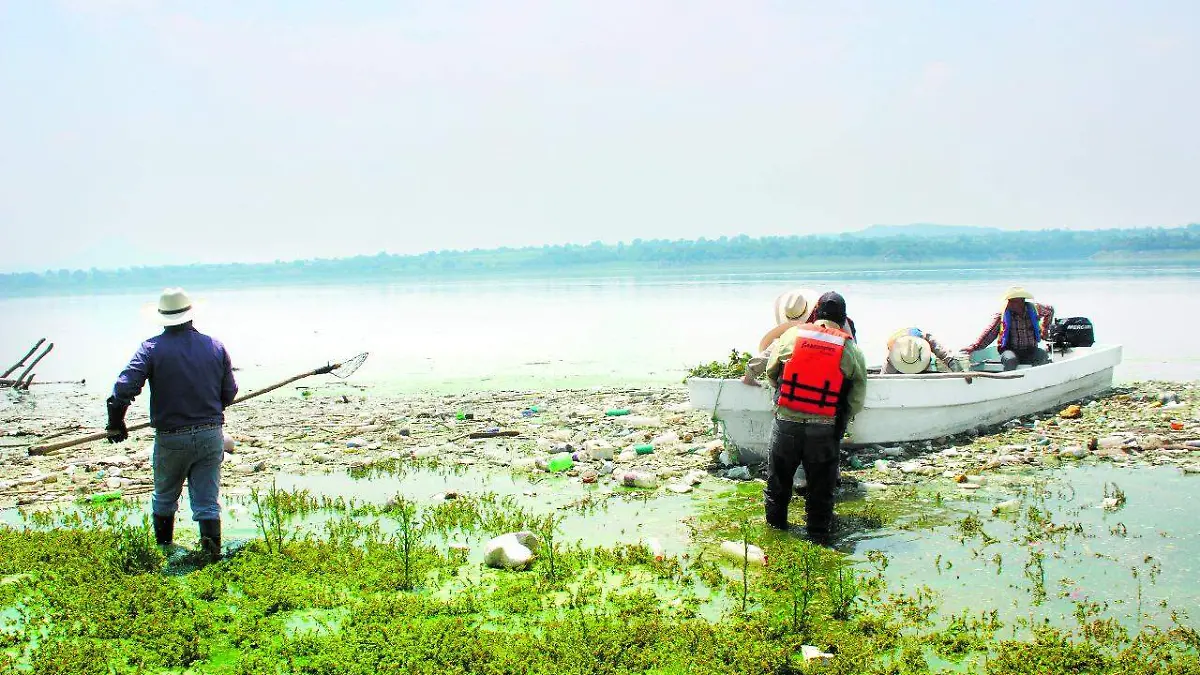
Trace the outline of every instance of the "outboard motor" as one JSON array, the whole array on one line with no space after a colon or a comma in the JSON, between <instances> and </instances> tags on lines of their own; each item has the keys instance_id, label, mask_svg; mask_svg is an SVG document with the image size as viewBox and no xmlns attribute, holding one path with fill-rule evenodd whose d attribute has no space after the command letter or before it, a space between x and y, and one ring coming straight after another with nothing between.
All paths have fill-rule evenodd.
<instances>
[{"instance_id":1,"label":"outboard motor","mask_svg":"<svg viewBox=\"0 0 1200 675\"><path fill-rule=\"evenodd\" d=\"M1055 319L1047 337L1053 349L1057 351L1064 352L1075 347L1091 347L1094 343L1094 328L1090 319L1083 317L1072 317L1065 319Z\"/></svg>"}]
</instances>

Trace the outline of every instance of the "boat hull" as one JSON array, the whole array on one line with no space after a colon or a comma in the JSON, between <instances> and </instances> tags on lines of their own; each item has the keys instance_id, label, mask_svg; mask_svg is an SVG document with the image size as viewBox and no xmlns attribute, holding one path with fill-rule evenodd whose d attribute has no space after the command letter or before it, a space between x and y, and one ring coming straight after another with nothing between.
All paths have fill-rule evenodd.
<instances>
[{"instance_id":1,"label":"boat hull","mask_svg":"<svg viewBox=\"0 0 1200 675\"><path fill-rule=\"evenodd\" d=\"M1056 355L1050 364L1017 370L1019 377L951 377L896 375L873 375L868 378L865 406L849 428L845 444L858 445L928 440L994 425L1111 389L1114 367L1121 362L1120 345L1098 345L1086 348L1077 348L1065 355ZM772 390L745 385L739 380L690 378L687 383L693 408L714 411L714 418L722 422L727 441L737 448L740 460L747 463L765 462L773 420Z\"/></svg>"}]
</instances>

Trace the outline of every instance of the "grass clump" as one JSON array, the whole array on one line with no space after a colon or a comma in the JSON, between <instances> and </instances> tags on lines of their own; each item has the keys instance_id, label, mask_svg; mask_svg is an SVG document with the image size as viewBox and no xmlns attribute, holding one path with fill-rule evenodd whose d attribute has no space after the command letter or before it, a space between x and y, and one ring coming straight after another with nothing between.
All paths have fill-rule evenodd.
<instances>
[{"instance_id":1,"label":"grass clump","mask_svg":"<svg viewBox=\"0 0 1200 675\"><path fill-rule=\"evenodd\" d=\"M689 369L686 377L726 379L742 378L745 374L747 365L752 356L749 352L740 352L736 349L732 349L725 362L715 361L697 365Z\"/></svg>"}]
</instances>

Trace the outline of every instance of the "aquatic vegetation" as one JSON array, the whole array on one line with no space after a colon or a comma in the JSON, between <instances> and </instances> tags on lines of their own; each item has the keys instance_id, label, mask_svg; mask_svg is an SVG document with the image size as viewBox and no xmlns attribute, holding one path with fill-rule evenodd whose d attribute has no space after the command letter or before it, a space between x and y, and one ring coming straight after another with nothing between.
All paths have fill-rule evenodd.
<instances>
[{"instance_id":1,"label":"aquatic vegetation","mask_svg":"<svg viewBox=\"0 0 1200 675\"><path fill-rule=\"evenodd\" d=\"M142 514L120 507L54 513L27 519L24 529L0 528L0 673L133 672L296 673L469 672L920 673L950 660L969 672L1008 675L1037 672L1184 673L1200 669L1197 634L1153 592L1165 564L1153 555L1104 559L1129 585L1126 603L1091 597L1086 576L1062 573L1061 556L1085 536L1114 537L1105 522L1086 533L1072 520L1080 516L1037 487L1022 496L1028 505L1016 518L990 519L988 500L946 500L937 514L917 518L900 502L856 498L837 507L844 528L888 527L910 539L935 532L949 545L919 562L930 584L931 564L945 579L940 593L924 583L897 582L907 554L874 549L852 556L764 525L759 485L739 484L701 500L698 513L684 521L690 544L652 551L641 530L615 518L626 509L658 509L663 502L597 496L585 509L573 494L548 503L485 491L418 499L407 492L370 504L275 486L249 496L256 537L223 561L183 574L169 575ZM481 565L480 544L492 536L524 529L537 533L543 544L528 571L493 570ZM1011 586L1006 607L947 609L954 580L975 566ZM766 566L751 566L747 556L719 557L724 540L758 545L768 553ZM571 539L565 534L592 527L627 532L628 539L604 546ZM822 665L802 661L800 645L813 645L836 656ZM935 501L923 491L910 491L908 509L927 510ZM1037 607L1067 607L1063 621L1050 626Z\"/></svg>"},{"instance_id":2,"label":"aquatic vegetation","mask_svg":"<svg viewBox=\"0 0 1200 675\"><path fill-rule=\"evenodd\" d=\"M725 379L741 378L745 375L747 364L753 356L747 352L740 352L733 348L725 362L715 361L696 365L688 370L686 377Z\"/></svg>"}]
</instances>

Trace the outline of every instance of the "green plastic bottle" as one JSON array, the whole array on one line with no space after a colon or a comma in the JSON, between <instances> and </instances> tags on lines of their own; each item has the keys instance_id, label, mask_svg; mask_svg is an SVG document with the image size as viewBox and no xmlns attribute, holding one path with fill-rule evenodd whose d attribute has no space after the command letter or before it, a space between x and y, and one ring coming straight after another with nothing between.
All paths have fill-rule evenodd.
<instances>
[{"instance_id":1,"label":"green plastic bottle","mask_svg":"<svg viewBox=\"0 0 1200 675\"><path fill-rule=\"evenodd\" d=\"M652 444L641 444L634 447L636 454L641 455L650 454L654 452L654 448Z\"/></svg>"},{"instance_id":2,"label":"green plastic bottle","mask_svg":"<svg viewBox=\"0 0 1200 675\"><path fill-rule=\"evenodd\" d=\"M121 500L123 496L122 490L110 491L112 492L97 493L84 497L80 498L79 502L95 504Z\"/></svg>"},{"instance_id":3,"label":"green plastic bottle","mask_svg":"<svg viewBox=\"0 0 1200 675\"><path fill-rule=\"evenodd\" d=\"M547 465L548 471L555 473L565 471L573 467L573 461L569 453L560 453L550 458Z\"/></svg>"},{"instance_id":4,"label":"green plastic bottle","mask_svg":"<svg viewBox=\"0 0 1200 675\"><path fill-rule=\"evenodd\" d=\"M629 415L631 411L628 409L610 409L605 412L605 415L613 417Z\"/></svg>"}]
</instances>

